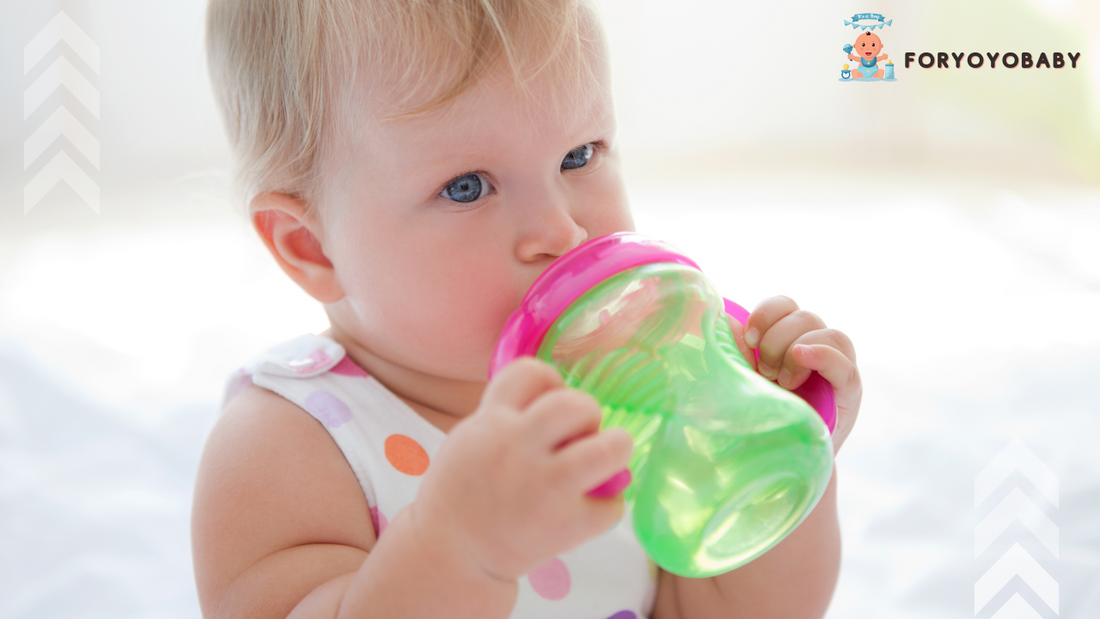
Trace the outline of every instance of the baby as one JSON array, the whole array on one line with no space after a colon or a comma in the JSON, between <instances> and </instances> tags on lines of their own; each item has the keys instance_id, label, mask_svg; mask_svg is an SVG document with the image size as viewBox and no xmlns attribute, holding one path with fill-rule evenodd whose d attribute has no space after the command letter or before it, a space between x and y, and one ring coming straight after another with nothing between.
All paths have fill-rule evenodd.
<instances>
[{"instance_id":1,"label":"baby","mask_svg":"<svg viewBox=\"0 0 1100 619\"><path fill-rule=\"evenodd\" d=\"M503 325L532 283L554 260L589 239L634 228L623 185L604 34L588 0L212 0L207 20L210 70L237 158L250 221L281 269L327 311L331 328L274 346L230 378L222 412L203 452L193 503L192 544L198 594L204 617L494 618L552 616L594 619L745 617L821 617L834 593L840 558L835 473L817 507L786 539L753 562L713 578L693 579L671 575L649 562L632 533L622 496L595 498L585 494L628 465L633 445L622 429L600 430L601 407L588 395L565 387L556 370L531 358L520 358L486 381L490 357ZM759 373L793 390L815 369L834 385L840 413L833 446L839 449L855 421L862 390L851 341L785 296L762 301L742 327L730 320L737 344Z\"/></svg>"},{"instance_id":2,"label":"baby","mask_svg":"<svg viewBox=\"0 0 1100 619\"><path fill-rule=\"evenodd\" d=\"M859 78L866 77L883 78L885 71L880 68L876 70L878 61L886 61L889 56L885 53L879 54L883 47L880 37L868 30L858 37L854 45L853 53L848 54L848 60L859 60L861 64L854 70L854 77Z\"/></svg>"}]
</instances>

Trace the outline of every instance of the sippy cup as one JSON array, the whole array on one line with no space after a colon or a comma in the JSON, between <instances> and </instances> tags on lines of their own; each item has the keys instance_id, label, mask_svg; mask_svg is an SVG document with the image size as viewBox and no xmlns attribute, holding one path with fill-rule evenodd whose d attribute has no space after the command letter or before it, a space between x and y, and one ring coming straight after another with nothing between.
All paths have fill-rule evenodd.
<instances>
[{"instance_id":1,"label":"sippy cup","mask_svg":"<svg viewBox=\"0 0 1100 619\"><path fill-rule=\"evenodd\" d=\"M569 386L593 395L604 411L601 428L622 427L632 435L635 447L628 469L600 487L614 494L628 483L623 496L632 511L632 526L641 546L657 565L676 575L698 578L713 576L748 563L777 544L810 514L831 478L833 454L830 435L837 415L831 385L816 372L798 389L789 392L756 373L737 350L726 314L744 323L749 312L720 296L692 260L668 244L633 233L620 232L588 241L558 258L534 283L506 323L490 364L489 377L516 357L530 354L554 366Z\"/></svg>"}]
</instances>

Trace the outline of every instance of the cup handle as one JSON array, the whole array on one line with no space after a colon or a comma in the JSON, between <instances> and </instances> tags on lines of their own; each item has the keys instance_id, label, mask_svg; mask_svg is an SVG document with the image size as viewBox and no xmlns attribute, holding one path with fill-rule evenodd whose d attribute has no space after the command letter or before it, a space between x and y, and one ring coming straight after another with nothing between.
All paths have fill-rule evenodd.
<instances>
[{"instance_id":1,"label":"cup handle","mask_svg":"<svg viewBox=\"0 0 1100 619\"><path fill-rule=\"evenodd\" d=\"M629 469L623 469L597 487L587 492L587 496L598 498L605 498L617 495L628 486L632 480L632 476Z\"/></svg>"},{"instance_id":2,"label":"cup handle","mask_svg":"<svg viewBox=\"0 0 1100 619\"><path fill-rule=\"evenodd\" d=\"M615 496L625 489L632 481L632 475L628 468L624 468L606 480L598 486L586 492L586 496L591 496L595 498L605 498ZM560 449L573 442L583 437L575 436L562 442L556 449Z\"/></svg>"},{"instance_id":3,"label":"cup handle","mask_svg":"<svg viewBox=\"0 0 1100 619\"><path fill-rule=\"evenodd\" d=\"M810 376L802 385L791 391L811 405L820 416L829 430L830 434L834 431L837 417L837 410L834 391L831 384L816 371L812 371ZM743 325L747 320L749 315L748 311L733 301L724 298L725 312ZM759 359L759 350L755 349L754 353Z\"/></svg>"}]
</instances>

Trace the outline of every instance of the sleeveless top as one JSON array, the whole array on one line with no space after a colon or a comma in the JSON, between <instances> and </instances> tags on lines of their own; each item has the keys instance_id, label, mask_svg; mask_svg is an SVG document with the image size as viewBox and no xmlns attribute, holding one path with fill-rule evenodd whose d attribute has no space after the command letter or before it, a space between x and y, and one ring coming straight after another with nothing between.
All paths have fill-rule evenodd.
<instances>
[{"instance_id":1,"label":"sleeveless top","mask_svg":"<svg viewBox=\"0 0 1100 619\"><path fill-rule=\"evenodd\" d=\"M383 535L389 520L415 499L420 483L446 435L352 361L340 344L325 336L306 334L269 349L232 374L227 381L221 406L250 381L293 402L319 421L334 439L357 478L367 500L376 535ZM632 531L629 505L622 519L607 532L549 560L519 579L518 596L510 619L648 619L655 602L657 567L645 554Z\"/></svg>"}]
</instances>

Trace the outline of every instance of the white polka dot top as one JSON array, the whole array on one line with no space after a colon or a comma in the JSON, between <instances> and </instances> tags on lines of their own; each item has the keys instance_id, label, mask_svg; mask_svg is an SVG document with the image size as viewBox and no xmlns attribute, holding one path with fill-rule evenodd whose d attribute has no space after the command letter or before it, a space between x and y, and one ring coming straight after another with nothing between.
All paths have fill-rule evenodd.
<instances>
[{"instance_id":1,"label":"white polka dot top","mask_svg":"<svg viewBox=\"0 0 1100 619\"><path fill-rule=\"evenodd\" d=\"M348 358L342 346L328 337L306 334L269 349L233 374L227 382L223 403L250 380L253 384L273 391L304 409L327 429L349 463L367 499L376 534L383 535L389 520L415 499L422 475L426 473L446 435ZM511 619L637 619L650 617L656 593L657 568L647 557L632 533L629 508L620 522L604 534L554 558L520 578L518 596Z\"/></svg>"}]
</instances>

